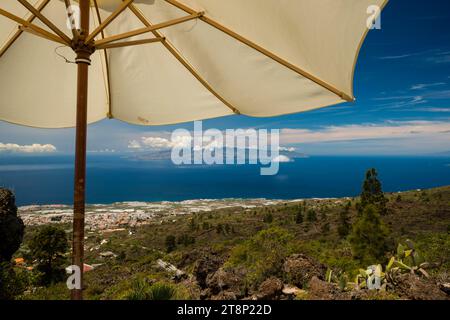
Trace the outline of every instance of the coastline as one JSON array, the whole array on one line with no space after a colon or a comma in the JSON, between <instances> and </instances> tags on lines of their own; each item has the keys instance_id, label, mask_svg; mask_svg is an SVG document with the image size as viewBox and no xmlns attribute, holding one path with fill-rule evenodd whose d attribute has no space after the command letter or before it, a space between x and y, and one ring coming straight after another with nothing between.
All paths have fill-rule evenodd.
<instances>
[{"instance_id":1,"label":"coastline","mask_svg":"<svg viewBox=\"0 0 450 320\"><path fill-rule=\"evenodd\" d=\"M278 200L270 199L201 199L180 201L144 202L118 202L110 204L91 204L86 206L86 226L89 231L97 231L114 230L128 228L135 228L144 225L154 223L161 223L164 221L172 220L179 216L183 216L192 214L212 212L222 210L250 211L254 209L265 207L277 206L285 204L300 204L306 201L313 206L323 205L325 201L328 205L339 205L351 198L315 198L313 199ZM53 205L34 205L18 207L18 213L27 226L37 226L51 223L62 224L71 224L73 216L73 209L71 205L58 204Z\"/></svg>"}]
</instances>

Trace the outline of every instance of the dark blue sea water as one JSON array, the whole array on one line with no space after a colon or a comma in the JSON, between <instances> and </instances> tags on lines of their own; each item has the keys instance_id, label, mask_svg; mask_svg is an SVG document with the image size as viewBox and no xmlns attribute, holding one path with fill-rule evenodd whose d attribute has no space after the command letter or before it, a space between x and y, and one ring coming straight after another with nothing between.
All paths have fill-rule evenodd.
<instances>
[{"instance_id":1,"label":"dark blue sea water","mask_svg":"<svg viewBox=\"0 0 450 320\"><path fill-rule=\"evenodd\" d=\"M88 160L87 179L87 203L111 203L121 201L172 201L205 198L272 198L283 199L354 196L359 194L365 170L372 167L377 168L385 190L390 192L450 185L450 158L440 157L312 157L281 164L279 175L273 176L260 176L260 167L251 165L235 166L199 166L177 167L166 161L136 161L118 156L90 156ZM70 204L72 200L73 177L72 157L66 156L38 157L22 157L0 156L0 186L11 188L15 191L18 205L39 204Z\"/></svg>"}]
</instances>

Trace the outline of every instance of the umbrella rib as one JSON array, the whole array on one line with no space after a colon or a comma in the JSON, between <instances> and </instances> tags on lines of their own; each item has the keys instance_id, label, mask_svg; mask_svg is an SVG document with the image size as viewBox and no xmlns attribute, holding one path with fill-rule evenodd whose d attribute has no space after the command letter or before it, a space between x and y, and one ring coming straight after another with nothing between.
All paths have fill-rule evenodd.
<instances>
[{"instance_id":1,"label":"umbrella rib","mask_svg":"<svg viewBox=\"0 0 450 320\"><path fill-rule=\"evenodd\" d=\"M71 43L71 39L63 32L57 27L32 5L26 0L18 0L20 3L32 13L48 27L56 34L67 43L69 44Z\"/></svg>"},{"instance_id":2,"label":"umbrella rib","mask_svg":"<svg viewBox=\"0 0 450 320\"><path fill-rule=\"evenodd\" d=\"M56 39L48 36L48 35L40 33L31 28L23 26L19 26L19 31L23 32L27 32L31 34L42 38L48 40L52 41L56 41ZM65 45L68 45L63 41L62 40L58 42Z\"/></svg>"},{"instance_id":3,"label":"umbrella rib","mask_svg":"<svg viewBox=\"0 0 450 320\"><path fill-rule=\"evenodd\" d=\"M17 16L7 11L0 8L0 15L4 16L14 21L19 24L32 30L34 34L41 36L49 40L51 40L58 43L66 45L70 45L70 42L68 43L56 35L53 34ZM25 32L25 29L20 30Z\"/></svg>"},{"instance_id":4,"label":"umbrella rib","mask_svg":"<svg viewBox=\"0 0 450 320\"><path fill-rule=\"evenodd\" d=\"M271 59L277 62L291 70L299 74L317 84L337 95L342 99L352 103L355 99L344 92L336 88L332 85L316 77L311 74L287 61L266 49L260 46L239 34L226 27L214 20L204 15L198 18L213 27L223 32L246 45L259 52ZM176 0L164 0L168 3L176 7L181 10L191 14L196 12L195 10L183 4Z\"/></svg>"},{"instance_id":5,"label":"umbrella rib","mask_svg":"<svg viewBox=\"0 0 450 320\"><path fill-rule=\"evenodd\" d=\"M106 49L105 49L103 53L104 53L104 57L106 72L106 85L108 92L108 111L107 116L110 120L111 119L113 118L112 111L111 87L110 70L109 65L109 61ZM93 0L94 4L98 21L98 22L101 26L102 21L98 5L97 0ZM101 30L101 38L105 38L104 30Z\"/></svg>"},{"instance_id":6,"label":"umbrella rib","mask_svg":"<svg viewBox=\"0 0 450 320\"><path fill-rule=\"evenodd\" d=\"M21 34L22 36L23 30L19 30L15 32L12 36L0 50L0 58L5 54L7 50L11 47L18 38L19 38ZM45 7L50 1L51 0L43 0L39 6L37 8L38 11L42 11ZM36 17L35 15L31 15L27 20L27 22L31 23Z\"/></svg>"},{"instance_id":7,"label":"umbrella rib","mask_svg":"<svg viewBox=\"0 0 450 320\"><path fill-rule=\"evenodd\" d=\"M117 42L113 43L109 43L101 45L96 45L96 49L104 49L119 48L129 46L133 46L151 43L154 43L163 41L166 39L163 37L158 37L156 38L146 39L131 41Z\"/></svg>"},{"instance_id":8,"label":"umbrella rib","mask_svg":"<svg viewBox=\"0 0 450 320\"><path fill-rule=\"evenodd\" d=\"M201 13L195 13L185 17L175 19L143 28L127 32L96 41L95 44L98 45L104 45L115 41L124 39L151 32L156 30L161 29L175 25L195 19L199 18L204 13L200 12Z\"/></svg>"},{"instance_id":9,"label":"umbrella rib","mask_svg":"<svg viewBox=\"0 0 450 320\"><path fill-rule=\"evenodd\" d=\"M85 44L87 44L90 42L101 32L118 16L134 1L132 0L124 0L119 7L98 26L91 34L89 34L85 40Z\"/></svg>"},{"instance_id":10,"label":"umbrella rib","mask_svg":"<svg viewBox=\"0 0 450 320\"><path fill-rule=\"evenodd\" d=\"M223 103L236 114L241 114L239 110L226 100L218 93L214 90L211 86L189 63L170 42L166 39L161 42L167 50L197 79L207 90ZM142 23L148 27L151 27L152 25L144 15L132 4L129 8L137 17ZM164 37L158 30L153 30L152 32L155 37Z\"/></svg>"}]
</instances>

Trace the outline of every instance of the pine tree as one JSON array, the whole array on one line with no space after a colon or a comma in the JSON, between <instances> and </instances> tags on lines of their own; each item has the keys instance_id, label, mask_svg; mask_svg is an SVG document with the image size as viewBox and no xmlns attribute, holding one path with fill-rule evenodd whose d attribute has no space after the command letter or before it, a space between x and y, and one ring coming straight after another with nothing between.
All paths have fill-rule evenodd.
<instances>
[{"instance_id":1,"label":"pine tree","mask_svg":"<svg viewBox=\"0 0 450 320\"><path fill-rule=\"evenodd\" d=\"M217 234L221 234L224 233L224 228L222 224L220 222L216 227L216 232Z\"/></svg>"},{"instance_id":2,"label":"pine tree","mask_svg":"<svg viewBox=\"0 0 450 320\"><path fill-rule=\"evenodd\" d=\"M307 219L309 222L313 222L317 221L317 217L316 212L312 209L310 209L307 214Z\"/></svg>"},{"instance_id":3,"label":"pine tree","mask_svg":"<svg viewBox=\"0 0 450 320\"><path fill-rule=\"evenodd\" d=\"M363 210L362 214L354 225L351 233L349 239L352 249L354 257L368 263L380 262L383 258L388 249L388 231L381 219L378 211L376 207L372 205L369 205Z\"/></svg>"},{"instance_id":4,"label":"pine tree","mask_svg":"<svg viewBox=\"0 0 450 320\"><path fill-rule=\"evenodd\" d=\"M378 179L378 174L376 169L372 168L366 172L366 177L363 186L361 196L361 202L359 206L359 213L361 214L368 205L374 205L378 211L382 215L387 215L387 209L386 205L387 201L382 190L382 187L381 183Z\"/></svg>"},{"instance_id":5,"label":"pine tree","mask_svg":"<svg viewBox=\"0 0 450 320\"><path fill-rule=\"evenodd\" d=\"M303 222L303 213L300 209L296 214L295 219L296 224L302 224Z\"/></svg>"},{"instance_id":6,"label":"pine tree","mask_svg":"<svg viewBox=\"0 0 450 320\"><path fill-rule=\"evenodd\" d=\"M266 213L263 218L263 222L266 223L271 224L273 221L273 217L272 213L268 212L270 213Z\"/></svg>"},{"instance_id":7,"label":"pine tree","mask_svg":"<svg viewBox=\"0 0 450 320\"><path fill-rule=\"evenodd\" d=\"M168 235L165 240L166 250L169 253L176 249L176 237L172 235Z\"/></svg>"},{"instance_id":8,"label":"pine tree","mask_svg":"<svg viewBox=\"0 0 450 320\"><path fill-rule=\"evenodd\" d=\"M339 218L339 220L338 233L341 238L343 238L347 237L350 232L351 228L350 220L349 216L349 212L351 205L350 201L340 213Z\"/></svg>"}]
</instances>

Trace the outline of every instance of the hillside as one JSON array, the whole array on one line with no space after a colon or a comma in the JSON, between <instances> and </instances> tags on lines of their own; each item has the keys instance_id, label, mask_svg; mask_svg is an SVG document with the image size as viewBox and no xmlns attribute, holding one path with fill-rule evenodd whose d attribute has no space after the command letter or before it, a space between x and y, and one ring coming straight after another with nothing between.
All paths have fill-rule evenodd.
<instances>
[{"instance_id":1,"label":"hillside","mask_svg":"<svg viewBox=\"0 0 450 320\"><path fill-rule=\"evenodd\" d=\"M173 291L171 296L180 299L428 299L446 299L446 283L450 282L450 186L437 189L388 194L388 214L382 217L389 231L389 248L383 261L362 261L354 258L349 241L339 234L340 214L349 203L349 218L352 223L356 220L358 199L331 199L282 202L246 207L228 207L190 214L174 215L162 215L146 224L114 230L92 230L87 233L85 262L96 267L85 275L87 299L120 299L136 297L136 291L144 291L153 287L168 287ZM414 252L420 253L426 263L426 276L418 272L391 272L382 277L388 279L382 290L368 290L359 282L363 277L358 275L371 264L381 264L384 270L399 243L404 243L409 238L414 244ZM67 299L69 295L64 282L49 286L30 289L20 298L27 299ZM16 257L26 256L29 237L38 226L28 226L23 244ZM62 223L66 229L70 231L70 225Z\"/></svg>"}]
</instances>

